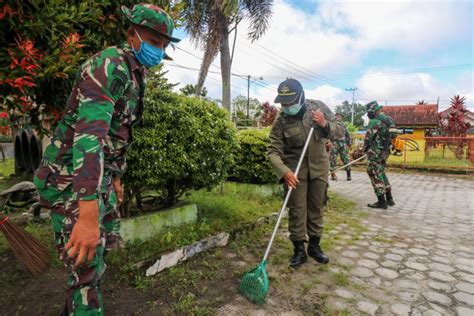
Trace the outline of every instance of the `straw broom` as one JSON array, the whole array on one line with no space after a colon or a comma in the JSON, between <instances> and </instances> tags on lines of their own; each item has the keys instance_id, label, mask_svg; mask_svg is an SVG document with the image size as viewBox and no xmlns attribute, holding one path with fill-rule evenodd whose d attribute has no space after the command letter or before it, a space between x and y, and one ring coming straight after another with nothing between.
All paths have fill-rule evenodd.
<instances>
[{"instance_id":1,"label":"straw broom","mask_svg":"<svg viewBox=\"0 0 474 316\"><path fill-rule=\"evenodd\" d=\"M5 236L17 260L35 277L37 277L47 269L51 261L51 256L47 248L30 234L22 228L13 222L7 217L3 218L0 218L0 229Z\"/></svg>"}]
</instances>

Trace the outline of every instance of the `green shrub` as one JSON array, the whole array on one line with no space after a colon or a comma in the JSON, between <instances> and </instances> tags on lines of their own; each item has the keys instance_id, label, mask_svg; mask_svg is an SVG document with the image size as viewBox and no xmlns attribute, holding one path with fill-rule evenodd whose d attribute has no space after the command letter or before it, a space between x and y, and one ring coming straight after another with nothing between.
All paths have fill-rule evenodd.
<instances>
[{"instance_id":1,"label":"green shrub","mask_svg":"<svg viewBox=\"0 0 474 316\"><path fill-rule=\"evenodd\" d=\"M31 117L33 126L41 127L40 114L51 115L58 119L69 95L77 69L85 60L107 46L118 45L126 40L126 20L118 7L123 4L130 7L139 2L152 2L157 5L164 6L174 17L178 17L182 4L175 4L168 0L125 0L121 1L101 0L78 1L78 0L2 0L0 4L0 104L19 115L27 114ZM35 104L42 106L36 108Z\"/></svg>"},{"instance_id":2,"label":"green shrub","mask_svg":"<svg viewBox=\"0 0 474 316\"><path fill-rule=\"evenodd\" d=\"M270 140L269 139L269 129L251 129L238 132L237 138L239 145L238 149L234 151L234 158L235 162L231 172L231 178L241 182L261 184L275 182L276 178L273 172L267 155L267 151Z\"/></svg>"},{"instance_id":3,"label":"green shrub","mask_svg":"<svg viewBox=\"0 0 474 316\"><path fill-rule=\"evenodd\" d=\"M134 142L127 158L128 168L124 179L125 187L128 191L128 199L147 190L152 190L158 193L164 206L169 206L175 203L184 192L191 189L210 188L223 181L227 176L227 172L232 162L231 152L236 145L235 131L226 113L211 102L191 97L182 96L162 89L150 89L145 98L145 109L142 126L134 129Z\"/></svg>"}]
</instances>

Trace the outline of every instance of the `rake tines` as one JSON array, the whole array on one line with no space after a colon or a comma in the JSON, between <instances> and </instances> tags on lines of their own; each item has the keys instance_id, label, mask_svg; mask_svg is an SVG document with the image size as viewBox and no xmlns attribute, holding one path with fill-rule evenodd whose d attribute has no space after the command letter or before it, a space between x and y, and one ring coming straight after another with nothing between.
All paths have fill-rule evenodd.
<instances>
[{"instance_id":1,"label":"rake tines","mask_svg":"<svg viewBox=\"0 0 474 316\"><path fill-rule=\"evenodd\" d=\"M262 262L259 266L252 270L244 274L241 280L239 288L241 293L249 300L254 303L259 304L263 304L267 295L269 287L268 277L265 268L266 262Z\"/></svg>"}]
</instances>

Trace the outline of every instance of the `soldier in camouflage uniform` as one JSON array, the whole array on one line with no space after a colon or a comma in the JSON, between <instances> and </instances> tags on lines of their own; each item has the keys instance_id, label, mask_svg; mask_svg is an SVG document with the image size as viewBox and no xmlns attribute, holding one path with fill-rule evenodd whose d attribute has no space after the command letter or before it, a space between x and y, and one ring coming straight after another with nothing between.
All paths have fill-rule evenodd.
<instances>
[{"instance_id":1,"label":"soldier in camouflage uniform","mask_svg":"<svg viewBox=\"0 0 474 316\"><path fill-rule=\"evenodd\" d=\"M68 269L69 275L64 315L103 315L103 303L100 288L100 280L106 268L103 255L116 244L119 234L119 213L117 207L124 197L120 179L125 171L125 155L132 141L132 126L142 117L146 69L158 64L167 56L164 51L170 41L179 42L172 35L174 24L169 15L160 8L149 4L139 4L130 9L122 6L122 12L131 24L128 33L128 44L107 48L93 56L80 67L64 113L44 153L42 163L35 173L34 182L40 195L42 205L51 210L54 239L60 258Z\"/></svg>"},{"instance_id":2,"label":"soldier in camouflage uniform","mask_svg":"<svg viewBox=\"0 0 474 316\"><path fill-rule=\"evenodd\" d=\"M350 164L349 153L349 149L352 145L351 138L350 134L346 126L342 121L342 116L340 113L336 113L335 117L336 117L337 124L343 128L344 132L344 137L337 139L332 142L333 146L330 153L330 163L331 179L336 180L335 172L333 172L336 168L337 160L337 156L339 155L344 165ZM345 168L347 176L347 181L351 181L351 168L352 167L348 166Z\"/></svg>"},{"instance_id":3,"label":"soldier in camouflage uniform","mask_svg":"<svg viewBox=\"0 0 474 316\"><path fill-rule=\"evenodd\" d=\"M386 159L388 159L393 130L395 129L394 121L388 116L381 112L381 107L375 100L366 105L367 114L370 120L368 128L366 132L364 143L364 150L367 154L368 163L367 167L367 171L377 197L378 201L372 204L368 204L369 207L387 209L387 205L391 206L395 205L391 192L391 187L387 176L385 172L386 164Z\"/></svg>"},{"instance_id":4,"label":"soldier in camouflage uniform","mask_svg":"<svg viewBox=\"0 0 474 316\"><path fill-rule=\"evenodd\" d=\"M325 143L329 139L342 137L342 129L334 121L334 116L327 106L320 101L305 100L303 88L297 80L289 79L281 83L278 88L278 94L274 103L281 103L282 110L275 120L270 135L270 143L268 155L274 171L278 179L285 181L285 189L294 188L288 202L289 212L289 225L290 239L294 246L294 253L290 260L290 267L297 267L306 262L308 255L320 263L328 263L329 259L323 252L320 245L323 229L323 214L327 199L329 161ZM314 124L315 128L298 175L294 174L309 131ZM307 234L309 238L307 253L304 244Z\"/></svg>"}]
</instances>

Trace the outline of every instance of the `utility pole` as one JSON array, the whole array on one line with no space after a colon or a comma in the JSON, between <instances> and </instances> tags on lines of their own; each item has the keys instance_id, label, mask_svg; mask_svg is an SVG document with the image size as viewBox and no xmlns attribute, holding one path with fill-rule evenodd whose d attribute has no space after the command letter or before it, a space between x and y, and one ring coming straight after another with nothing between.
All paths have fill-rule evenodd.
<instances>
[{"instance_id":1,"label":"utility pole","mask_svg":"<svg viewBox=\"0 0 474 316\"><path fill-rule=\"evenodd\" d=\"M344 90L348 91L352 91L352 99L351 116L351 123L353 126L354 122L354 113L355 91L358 89L356 88L347 88Z\"/></svg>"},{"instance_id":2,"label":"utility pole","mask_svg":"<svg viewBox=\"0 0 474 316\"><path fill-rule=\"evenodd\" d=\"M247 120L249 120L249 107L250 101L249 96L250 84L250 80L251 76L249 75L247 76L248 82L247 98Z\"/></svg>"},{"instance_id":3,"label":"utility pole","mask_svg":"<svg viewBox=\"0 0 474 316\"><path fill-rule=\"evenodd\" d=\"M250 90L250 85L251 75L248 75L247 78L248 83L247 96L247 120L249 120L249 116L250 100L249 92ZM254 81L256 84L256 79L263 80L265 79L262 77L254 77Z\"/></svg>"}]
</instances>

